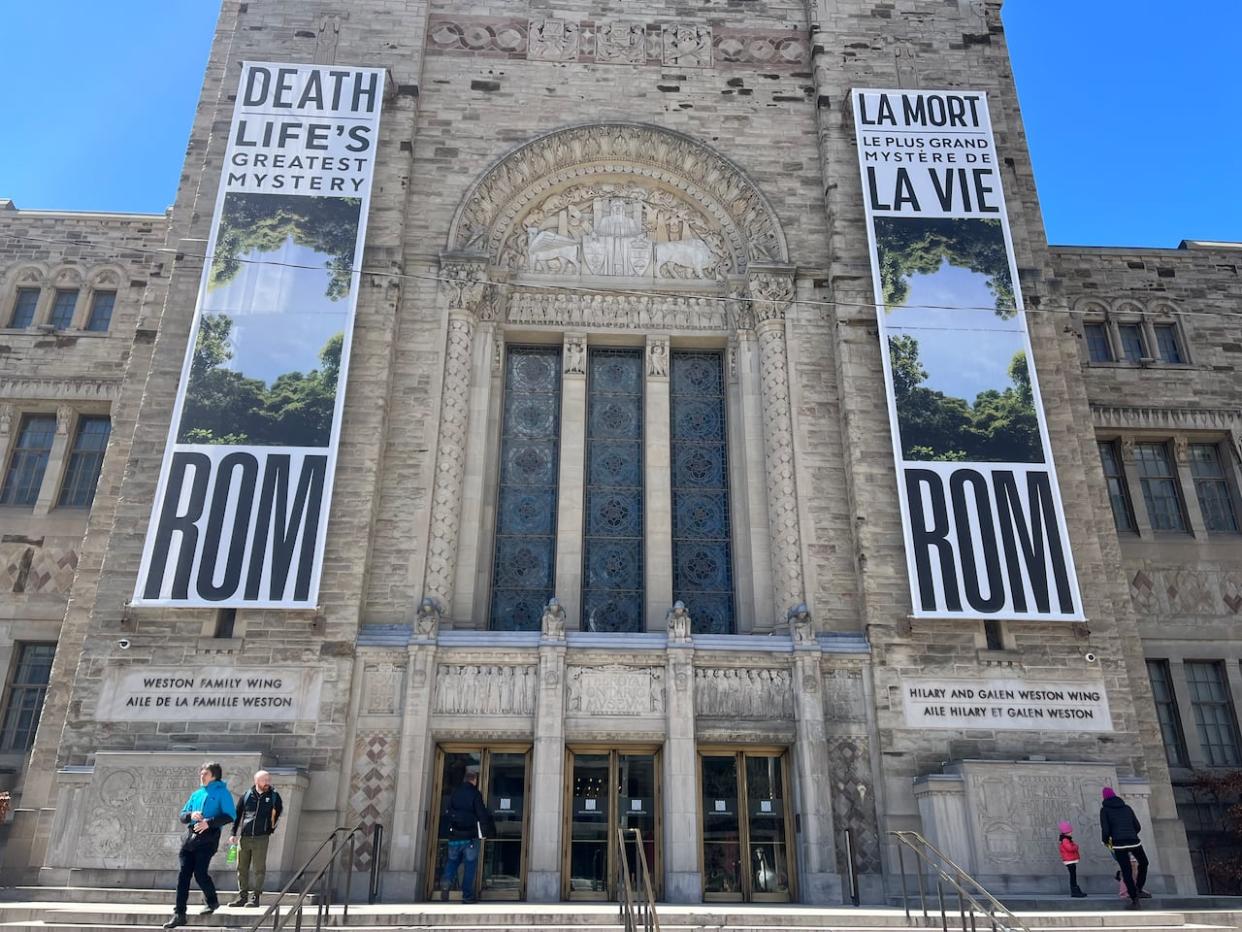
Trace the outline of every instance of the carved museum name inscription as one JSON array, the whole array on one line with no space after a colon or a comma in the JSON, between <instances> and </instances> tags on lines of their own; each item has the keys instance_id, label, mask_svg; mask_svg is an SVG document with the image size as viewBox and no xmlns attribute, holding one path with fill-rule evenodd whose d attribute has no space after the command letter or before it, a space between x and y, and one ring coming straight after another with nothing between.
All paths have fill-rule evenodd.
<instances>
[{"instance_id":1,"label":"carved museum name inscription","mask_svg":"<svg viewBox=\"0 0 1242 932\"><path fill-rule=\"evenodd\" d=\"M323 672L307 668L255 669L231 667L206 667L194 668L144 666L140 668L112 668L107 671L101 691L96 718L105 721L172 721L245 720L284 721L312 720L317 718Z\"/></svg>"}]
</instances>

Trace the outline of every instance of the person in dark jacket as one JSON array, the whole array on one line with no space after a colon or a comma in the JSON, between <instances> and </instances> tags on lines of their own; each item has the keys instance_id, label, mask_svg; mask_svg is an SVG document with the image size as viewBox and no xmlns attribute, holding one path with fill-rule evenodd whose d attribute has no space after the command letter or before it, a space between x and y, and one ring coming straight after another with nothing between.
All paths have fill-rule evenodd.
<instances>
[{"instance_id":1,"label":"person in dark jacket","mask_svg":"<svg viewBox=\"0 0 1242 932\"><path fill-rule=\"evenodd\" d=\"M283 804L279 793L272 787L269 773L265 769L254 773L254 785L238 797L236 805L237 814L228 843L238 845L237 859L238 897L227 905L231 907L259 906L265 880L268 843L283 812Z\"/></svg>"},{"instance_id":2,"label":"person in dark jacket","mask_svg":"<svg viewBox=\"0 0 1242 932\"><path fill-rule=\"evenodd\" d=\"M445 815L449 826L448 854L441 880L441 899L447 901L459 867L464 861L464 871L461 890L463 903L476 902L475 883L481 838L495 835L494 821L477 786L478 774L476 770L468 769L461 784L450 794Z\"/></svg>"},{"instance_id":3,"label":"person in dark jacket","mask_svg":"<svg viewBox=\"0 0 1242 932\"><path fill-rule=\"evenodd\" d=\"M236 815L233 799L222 779L222 766L215 761L202 764L200 771L200 787L190 795L179 816L181 823L188 825L188 833L181 846L179 853L180 868L173 917L162 926L170 929L186 924L190 881L192 876L202 890L206 903L201 915L210 915L219 908L217 891L208 871L211 859L218 849L221 827L235 821Z\"/></svg>"},{"instance_id":4,"label":"person in dark jacket","mask_svg":"<svg viewBox=\"0 0 1242 932\"><path fill-rule=\"evenodd\" d=\"M1103 801L1100 813L1101 837L1104 844L1109 847L1120 867L1121 878L1131 899L1126 909L1140 909L1139 899L1151 897L1143 888L1146 881L1149 862L1140 840L1141 825L1134 812L1112 788L1105 786L1102 791ZM1134 877L1131 865L1131 855L1138 864L1138 876Z\"/></svg>"}]
</instances>

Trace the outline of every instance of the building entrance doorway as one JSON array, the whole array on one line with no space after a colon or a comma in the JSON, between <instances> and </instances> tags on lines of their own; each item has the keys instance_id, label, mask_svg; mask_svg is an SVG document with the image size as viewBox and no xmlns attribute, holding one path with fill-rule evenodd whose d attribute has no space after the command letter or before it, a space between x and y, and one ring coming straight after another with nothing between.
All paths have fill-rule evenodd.
<instances>
[{"instance_id":1,"label":"building entrance doorway","mask_svg":"<svg viewBox=\"0 0 1242 932\"><path fill-rule=\"evenodd\" d=\"M448 802L453 791L461 784L468 769L475 769L479 774L478 786L495 821L496 838L482 840L475 883L475 896L480 899L503 900L521 899L525 892L526 860L525 840L528 835L527 792L530 764L529 746L494 746L442 745L437 747L436 780L432 798L436 801L430 835L433 842L428 861L435 869L428 872L426 894L429 899L437 897L438 884L445 865L449 838L449 823L446 817ZM459 901L465 871L459 870L450 898Z\"/></svg>"},{"instance_id":2,"label":"building entrance doorway","mask_svg":"<svg viewBox=\"0 0 1242 932\"><path fill-rule=\"evenodd\" d=\"M562 894L565 899L617 900L617 871L619 863L617 827L626 830L626 858L633 883L638 884L638 849L628 829L638 828L657 899L662 891L660 755L657 749L578 748L567 751L564 847L562 873Z\"/></svg>"},{"instance_id":3,"label":"building entrance doorway","mask_svg":"<svg viewBox=\"0 0 1242 932\"><path fill-rule=\"evenodd\" d=\"M786 751L730 750L700 750L699 760L702 821L702 857L705 901L790 901L796 897L796 876L790 842L793 835L788 807L787 758Z\"/></svg>"}]
</instances>

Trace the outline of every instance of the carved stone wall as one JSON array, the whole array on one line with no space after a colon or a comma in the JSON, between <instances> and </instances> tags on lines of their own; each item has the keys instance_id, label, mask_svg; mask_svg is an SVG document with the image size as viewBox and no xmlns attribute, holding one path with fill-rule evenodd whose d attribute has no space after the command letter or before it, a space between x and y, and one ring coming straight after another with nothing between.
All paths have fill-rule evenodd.
<instances>
[{"instance_id":1,"label":"carved stone wall","mask_svg":"<svg viewBox=\"0 0 1242 932\"><path fill-rule=\"evenodd\" d=\"M439 714L470 715L492 715L501 714L529 716L534 714L538 675L536 665L490 664L439 664L436 675L433 711Z\"/></svg>"},{"instance_id":2,"label":"carved stone wall","mask_svg":"<svg viewBox=\"0 0 1242 932\"><path fill-rule=\"evenodd\" d=\"M793 685L791 672L787 669L773 668L720 668L713 667L695 669L695 715L707 718L720 718L734 720L793 720Z\"/></svg>"},{"instance_id":3,"label":"carved stone wall","mask_svg":"<svg viewBox=\"0 0 1242 932\"><path fill-rule=\"evenodd\" d=\"M617 716L663 714L665 706L665 670L661 667L638 667L619 664L611 664L597 667L569 667L567 673L567 715L613 715Z\"/></svg>"}]
</instances>

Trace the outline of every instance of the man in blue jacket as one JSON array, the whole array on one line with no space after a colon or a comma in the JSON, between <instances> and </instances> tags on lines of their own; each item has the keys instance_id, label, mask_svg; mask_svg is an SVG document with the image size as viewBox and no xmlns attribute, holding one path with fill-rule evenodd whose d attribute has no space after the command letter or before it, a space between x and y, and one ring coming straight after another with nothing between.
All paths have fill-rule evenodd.
<instances>
[{"instance_id":1,"label":"man in blue jacket","mask_svg":"<svg viewBox=\"0 0 1242 932\"><path fill-rule=\"evenodd\" d=\"M208 871L210 861L218 849L221 827L236 821L236 811L232 797L222 778L222 766L216 762L207 762L200 769L200 787L191 794L180 814L180 821L188 826L188 833L180 848L179 857L180 869L173 917L162 926L168 930L186 924L190 882L192 876L202 890L206 903L201 915L210 915L219 908L217 891Z\"/></svg>"}]
</instances>

